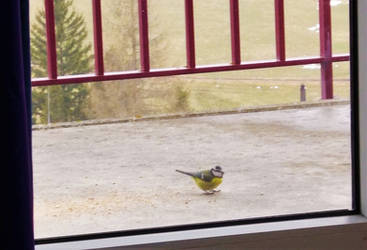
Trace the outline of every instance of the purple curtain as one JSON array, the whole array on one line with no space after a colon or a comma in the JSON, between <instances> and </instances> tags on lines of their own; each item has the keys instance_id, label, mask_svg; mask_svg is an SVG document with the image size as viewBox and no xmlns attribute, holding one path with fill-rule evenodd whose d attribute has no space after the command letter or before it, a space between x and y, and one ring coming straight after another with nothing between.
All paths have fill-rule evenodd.
<instances>
[{"instance_id":1,"label":"purple curtain","mask_svg":"<svg viewBox=\"0 0 367 250\"><path fill-rule=\"evenodd\" d=\"M1 249L34 249L33 212L33 197L31 139L31 101L29 23L29 11L28 0L6 0L1 2L0 15L0 31L1 37L0 58L1 62L0 85L0 115L1 123L0 148L1 156L0 160L1 192L1 216L0 220L1 234Z\"/></svg>"}]
</instances>

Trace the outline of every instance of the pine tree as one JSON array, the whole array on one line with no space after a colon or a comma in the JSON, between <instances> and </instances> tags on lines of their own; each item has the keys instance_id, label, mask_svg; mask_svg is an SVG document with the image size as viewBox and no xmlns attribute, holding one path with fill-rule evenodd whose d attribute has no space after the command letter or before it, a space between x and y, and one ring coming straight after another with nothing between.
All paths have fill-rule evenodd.
<instances>
[{"instance_id":1,"label":"pine tree","mask_svg":"<svg viewBox=\"0 0 367 250\"><path fill-rule=\"evenodd\" d=\"M90 71L92 58L91 53L91 45L86 43L87 33L84 17L73 9L73 0L55 0L54 4L55 16L55 25L57 56L57 61L58 75L69 75L86 73ZM32 95L33 122L47 123L48 119L52 122L56 122L82 120L87 118L85 110L88 100L89 90L87 85L82 84L76 85L63 85L33 88ZM31 41L32 77L43 77L47 76L47 62L46 43L45 20L45 11L42 9L37 12L35 22L31 28Z\"/></svg>"}]
</instances>

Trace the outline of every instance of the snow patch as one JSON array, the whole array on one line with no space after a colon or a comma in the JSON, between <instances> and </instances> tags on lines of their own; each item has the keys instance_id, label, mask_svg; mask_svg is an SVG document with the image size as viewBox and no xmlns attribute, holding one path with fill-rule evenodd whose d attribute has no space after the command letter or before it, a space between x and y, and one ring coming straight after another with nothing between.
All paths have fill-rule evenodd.
<instances>
[{"instance_id":1,"label":"snow patch","mask_svg":"<svg viewBox=\"0 0 367 250\"><path fill-rule=\"evenodd\" d=\"M331 0L330 2L330 6L336 6L341 4L343 2L340 0Z\"/></svg>"},{"instance_id":2,"label":"snow patch","mask_svg":"<svg viewBox=\"0 0 367 250\"><path fill-rule=\"evenodd\" d=\"M311 31L316 32L318 33L320 28L320 25L319 24L315 24L317 25L307 28L307 29Z\"/></svg>"},{"instance_id":3,"label":"snow patch","mask_svg":"<svg viewBox=\"0 0 367 250\"><path fill-rule=\"evenodd\" d=\"M302 68L305 69L311 69L309 70L320 69L321 67L321 65L319 64L311 64L307 65L303 65Z\"/></svg>"}]
</instances>

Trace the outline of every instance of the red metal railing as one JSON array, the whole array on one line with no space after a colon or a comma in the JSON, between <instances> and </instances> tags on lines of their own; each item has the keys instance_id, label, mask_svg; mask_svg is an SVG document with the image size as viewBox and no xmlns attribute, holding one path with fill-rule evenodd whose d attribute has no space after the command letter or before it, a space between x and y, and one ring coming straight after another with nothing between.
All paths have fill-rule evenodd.
<instances>
[{"instance_id":1,"label":"red metal railing","mask_svg":"<svg viewBox=\"0 0 367 250\"><path fill-rule=\"evenodd\" d=\"M231 39L232 59L232 64L235 65L240 65L241 63L240 42L240 31L239 10L239 1L237 0L230 0L230 13L231 33Z\"/></svg>"},{"instance_id":2,"label":"red metal railing","mask_svg":"<svg viewBox=\"0 0 367 250\"><path fill-rule=\"evenodd\" d=\"M57 71L57 63L54 12L53 0L44 0L46 12L47 55L48 74L48 78L40 78L32 79L32 86L42 86L60 84L66 84L139 78L167 76L185 74L204 73L222 71L254 69L312 64L321 64L321 87L322 91L321 95L323 99L328 99L333 98L333 85L332 62L349 61L349 55L332 55L331 24L331 15L330 0L319 0L320 45L320 56L316 57L298 58L286 58L286 54L284 12L284 0L274 0L275 14L275 25L276 59L272 60L251 62L241 62L240 37L239 0L229 0L230 10L231 51L232 55L232 62L227 64L196 66L195 53L194 13L193 0L181 0L185 2L186 48L186 67L169 69L150 69L148 26L148 0L138 0L140 47L140 70L133 71L111 72L105 72L104 67L102 33L102 29L101 0L92 0L93 11L95 74L89 74L66 76L58 76Z\"/></svg>"},{"instance_id":3,"label":"red metal railing","mask_svg":"<svg viewBox=\"0 0 367 250\"><path fill-rule=\"evenodd\" d=\"M284 61L285 59L285 39L284 18L284 0L275 0L275 25L276 45L276 56L278 61Z\"/></svg>"},{"instance_id":4,"label":"red metal railing","mask_svg":"<svg viewBox=\"0 0 367 250\"><path fill-rule=\"evenodd\" d=\"M331 26L331 17L330 0L319 0L319 13L320 33L319 31L320 37L320 56L325 59L321 63L321 86L322 98L324 99L333 98L333 92L332 79L333 75L332 70L332 49Z\"/></svg>"},{"instance_id":5,"label":"red metal railing","mask_svg":"<svg viewBox=\"0 0 367 250\"><path fill-rule=\"evenodd\" d=\"M193 0L185 0L185 13L186 33L186 46L187 64L187 68L190 69L195 69L196 65L195 54L195 48L194 27L194 21L193 4Z\"/></svg>"},{"instance_id":6,"label":"red metal railing","mask_svg":"<svg viewBox=\"0 0 367 250\"><path fill-rule=\"evenodd\" d=\"M104 63L103 54L102 25L101 4L101 0L92 0L93 21L94 43L94 47L95 69L95 74L101 76L103 76L104 72Z\"/></svg>"},{"instance_id":7,"label":"red metal railing","mask_svg":"<svg viewBox=\"0 0 367 250\"><path fill-rule=\"evenodd\" d=\"M46 29L46 33L47 39L46 37L47 45L47 58L48 74L48 78L51 80L56 80L57 78L57 61L56 44L55 27L54 6L54 2L52 1L45 1L45 9ZM34 79L31 84L34 85Z\"/></svg>"}]
</instances>

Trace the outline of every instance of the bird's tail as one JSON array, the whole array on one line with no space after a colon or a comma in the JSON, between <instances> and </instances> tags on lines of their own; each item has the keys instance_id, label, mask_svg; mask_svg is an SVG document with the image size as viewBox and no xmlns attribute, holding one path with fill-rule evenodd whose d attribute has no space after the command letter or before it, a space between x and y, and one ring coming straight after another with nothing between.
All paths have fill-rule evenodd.
<instances>
[{"instance_id":1,"label":"bird's tail","mask_svg":"<svg viewBox=\"0 0 367 250\"><path fill-rule=\"evenodd\" d=\"M193 177L194 175L191 173L179 170L176 170L177 172L188 175Z\"/></svg>"}]
</instances>

